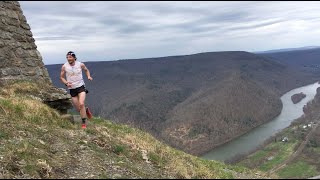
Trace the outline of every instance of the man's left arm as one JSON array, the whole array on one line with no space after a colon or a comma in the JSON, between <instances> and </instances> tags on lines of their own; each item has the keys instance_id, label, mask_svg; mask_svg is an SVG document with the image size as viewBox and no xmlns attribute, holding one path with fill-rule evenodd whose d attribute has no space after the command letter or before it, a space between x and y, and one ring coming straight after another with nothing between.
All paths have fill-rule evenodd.
<instances>
[{"instance_id":1,"label":"man's left arm","mask_svg":"<svg viewBox=\"0 0 320 180\"><path fill-rule=\"evenodd\" d=\"M90 74L90 71L88 69L84 64L85 63L81 63L81 68L85 71L86 75L88 78L88 80L93 80L93 79Z\"/></svg>"}]
</instances>

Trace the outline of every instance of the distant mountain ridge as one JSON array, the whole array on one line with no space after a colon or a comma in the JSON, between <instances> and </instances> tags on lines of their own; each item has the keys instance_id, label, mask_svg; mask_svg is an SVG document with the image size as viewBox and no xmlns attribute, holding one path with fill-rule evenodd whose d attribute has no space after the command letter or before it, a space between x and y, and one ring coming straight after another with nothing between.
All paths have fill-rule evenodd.
<instances>
[{"instance_id":1,"label":"distant mountain ridge","mask_svg":"<svg viewBox=\"0 0 320 180\"><path fill-rule=\"evenodd\" d=\"M316 49L320 49L320 46L306 46L304 47L292 48L276 49L272 50L262 51L252 52L258 54L272 53L283 52L296 51L303 50Z\"/></svg>"},{"instance_id":2,"label":"distant mountain ridge","mask_svg":"<svg viewBox=\"0 0 320 180\"><path fill-rule=\"evenodd\" d=\"M308 49L302 49L294 51L280 52L257 54L259 55L285 65L295 69L314 74L314 76L320 76L320 48L312 48Z\"/></svg>"}]
</instances>

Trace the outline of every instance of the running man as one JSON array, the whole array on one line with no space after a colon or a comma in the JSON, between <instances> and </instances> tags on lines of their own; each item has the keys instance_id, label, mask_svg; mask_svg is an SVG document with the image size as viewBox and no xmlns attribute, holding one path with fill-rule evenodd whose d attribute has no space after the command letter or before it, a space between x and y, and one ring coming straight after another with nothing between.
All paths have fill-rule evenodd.
<instances>
[{"instance_id":1,"label":"running man","mask_svg":"<svg viewBox=\"0 0 320 180\"><path fill-rule=\"evenodd\" d=\"M88 80L92 81L93 79L90 74L90 72L87 67L83 63L76 61L77 59L75 53L71 51L69 51L66 56L68 62L67 62L62 66L60 76L61 81L65 84L70 91L70 94L72 98L72 102L75 109L79 112L82 119L82 128L86 128L86 122L87 118L91 119L92 115L88 107L86 109L85 104L86 93L88 93L88 92L85 87L85 85L82 74L82 70L84 70L88 79Z\"/></svg>"}]
</instances>

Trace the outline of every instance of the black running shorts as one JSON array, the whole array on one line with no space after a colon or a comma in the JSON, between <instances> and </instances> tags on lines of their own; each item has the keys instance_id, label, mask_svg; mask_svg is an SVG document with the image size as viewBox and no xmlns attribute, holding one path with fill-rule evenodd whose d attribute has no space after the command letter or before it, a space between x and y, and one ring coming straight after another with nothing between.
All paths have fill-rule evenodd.
<instances>
[{"instance_id":1,"label":"black running shorts","mask_svg":"<svg viewBox=\"0 0 320 180\"><path fill-rule=\"evenodd\" d=\"M86 90L84 85L83 85L79 87L74 89L70 89L70 94L72 97L76 97L79 93L84 92L88 93L88 90Z\"/></svg>"}]
</instances>

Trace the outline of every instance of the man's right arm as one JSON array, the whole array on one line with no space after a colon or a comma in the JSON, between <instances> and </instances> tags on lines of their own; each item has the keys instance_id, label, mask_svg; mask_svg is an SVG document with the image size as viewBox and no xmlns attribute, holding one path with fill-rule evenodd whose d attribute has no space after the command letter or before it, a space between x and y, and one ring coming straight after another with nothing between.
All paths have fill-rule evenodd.
<instances>
[{"instance_id":1,"label":"man's right arm","mask_svg":"<svg viewBox=\"0 0 320 180\"><path fill-rule=\"evenodd\" d=\"M60 75L60 79L62 82L63 83L67 86L68 84L67 80L65 78L65 70L64 66L62 66Z\"/></svg>"}]
</instances>

